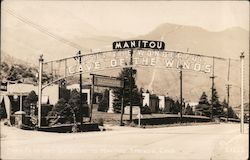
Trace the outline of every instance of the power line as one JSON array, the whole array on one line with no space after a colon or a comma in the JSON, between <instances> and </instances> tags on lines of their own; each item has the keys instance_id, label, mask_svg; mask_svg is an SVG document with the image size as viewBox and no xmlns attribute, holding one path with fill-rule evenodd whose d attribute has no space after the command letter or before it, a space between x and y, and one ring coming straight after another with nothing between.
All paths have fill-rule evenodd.
<instances>
[{"instance_id":1,"label":"power line","mask_svg":"<svg viewBox=\"0 0 250 160\"><path fill-rule=\"evenodd\" d=\"M5 7L3 10L14 17L18 19L24 23L34 28L42 33L43 33L59 41L60 42L65 44L69 46L79 50L84 48L79 45L64 38L60 37L60 36L53 33L49 31L44 27L40 25L36 24L35 23L31 21L26 18L20 16L16 14L11 10Z\"/></svg>"}]
</instances>

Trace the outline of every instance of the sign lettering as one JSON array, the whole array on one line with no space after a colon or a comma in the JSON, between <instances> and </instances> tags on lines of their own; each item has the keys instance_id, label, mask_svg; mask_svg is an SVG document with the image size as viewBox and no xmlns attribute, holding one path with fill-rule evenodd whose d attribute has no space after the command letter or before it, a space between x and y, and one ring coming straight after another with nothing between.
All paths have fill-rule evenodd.
<instances>
[{"instance_id":1,"label":"sign lettering","mask_svg":"<svg viewBox=\"0 0 250 160\"><path fill-rule=\"evenodd\" d=\"M130 41L121 41L113 42L113 49L117 50L121 49L138 48L144 48L153 49L164 50L165 48L165 43L161 41L157 41L143 40L132 40Z\"/></svg>"}]
</instances>

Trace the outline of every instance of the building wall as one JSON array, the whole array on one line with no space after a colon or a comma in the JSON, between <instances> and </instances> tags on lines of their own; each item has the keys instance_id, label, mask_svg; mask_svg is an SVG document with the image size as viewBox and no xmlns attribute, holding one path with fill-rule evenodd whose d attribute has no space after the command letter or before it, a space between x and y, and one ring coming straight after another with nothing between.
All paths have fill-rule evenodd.
<instances>
[{"instance_id":1,"label":"building wall","mask_svg":"<svg viewBox=\"0 0 250 160\"><path fill-rule=\"evenodd\" d=\"M150 104L150 94L148 93L144 93L142 94L144 98L143 99L143 106L145 106L147 104L148 107Z\"/></svg>"},{"instance_id":2,"label":"building wall","mask_svg":"<svg viewBox=\"0 0 250 160\"><path fill-rule=\"evenodd\" d=\"M38 87L31 84L27 84L20 83L16 84L8 84L7 87L7 93L24 93L31 92L33 89L37 94L38 88Z\"/></svg>"},{"instance_id":3,"label":"building wall","mask_svg":"<svg viewBox=\"0 0 250 160\"><path fill-rule=\"evenodd\" d=\"M169 113L170 112L172 107L173 107L174 103L174 102L171 98L167 97L165 97L165 105L164 112Z\"/></svg>"},{"instance_id":4,"label":"building wall","mask_svg":"<svg viewBox=\"0 0 250 160\"><path fill-rule=\"evenodd\" d=\"M87 99L87 104L90 105L91 99L90 100L91 96L91 90L89 89L82 89L82 92L83 94L87 94L87 97L86 101Z\"/></svg>"},{"instance_id":5,"label":"building wall","mask_svg":"<svg viewBox=\"0 0 250 160\"><path fill-rule=\"evenodd\" d=\"M157 96L153 95L154 96L150 96L150 103L149 107L151 110L151 112L155 113L159 111L159 100Z\"/></svg>"},{"instance_id":6,"label":"building wall","mask_svg":"<svg viewBox=\"0 0 250 160\"><path fill-rule=\"evenodd\" d=\"M50 86L49 86L43 89L42 94L44 96L48 96L49 98L49 100L50 104L54 105L58 102L59 98L59 85L52 85Z\"/></svg>"},{"instance_id":7,"label":"building wall","mask_svg":"<svg viewBox=\"0 0 250 160\"><path fill-rule=\"evenodd\" d=\"M163 110L165 106L165 96L159 96L159 108Z\"/></svg>"}]
</instances>

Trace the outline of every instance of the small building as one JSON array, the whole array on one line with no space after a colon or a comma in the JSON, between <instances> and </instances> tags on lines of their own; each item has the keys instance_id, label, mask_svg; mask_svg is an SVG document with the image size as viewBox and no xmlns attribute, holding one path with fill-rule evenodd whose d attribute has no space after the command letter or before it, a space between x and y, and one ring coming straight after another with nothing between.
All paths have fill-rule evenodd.
<instances>
[{"instance_id":1,"label":"small building","mask_svg":"<svg viewBox=\"0 0 250 160\"><path fill-rule=\"evenodd\" d=\"M157 95L153 94L154 95L150 95L150 99L149 108L150 108L152 113L157 113L159 110L159 99Z\"/></svg>"},{"instance_id":2,"label":"small building","mask_svg":"<svg viewBox=\"0 0 250 160\"><path fill-rule=\"evenodd\" d=\"M147 92L146 92L142 94L143 98L143 106L146 106L147 105L150 109L152 113L157 113L159 110L159 100L158 96L157 96L154 94L151 95L148 90Z\"/></svg>"},{"instance_id":3,"label":"small building","mask_svg":"<svg viewBox=\"0 0 250 160\"><path fill-rule=\"evenodd\" d=\"M165 113L171 113L174 107L175 103L175 101L171 98L167 96L165 98L165 107L163 111Z\"/></svg>"},{"instance_id":4,"label":"small building","mask_svg":"<svg viewBox=\"0 0 250 160\"><path fill-rule=\"evenodd\" d=\"M162 112L164 110L165 106L165 96L158 96L159 98L159 108Z\"/></svg>"},{"instance_id":5,"label":"small building","mask_svg":"<svg viewBox=\"0 0 250 160\"><path fill-rule=\"evenodd\" d=\"M5 111L6 114L4 118L6 118L10 120L12 115L16 112L19 111L24 111L23 107L25 98L26 98L31 91L35 91L36 94L38 94L38 86L31 84L18 83L14 84L8 84L7 87L7 91L1 91L0 98L0 104L1 110ZM65 98L66 100L70 97L70 93L67 89L59 87L58 83L53 85L48 86L42 90L42 105L43 103L42 108L45 105L55 105L58 101L61 98Z\"/></svg>"}]
</instances>

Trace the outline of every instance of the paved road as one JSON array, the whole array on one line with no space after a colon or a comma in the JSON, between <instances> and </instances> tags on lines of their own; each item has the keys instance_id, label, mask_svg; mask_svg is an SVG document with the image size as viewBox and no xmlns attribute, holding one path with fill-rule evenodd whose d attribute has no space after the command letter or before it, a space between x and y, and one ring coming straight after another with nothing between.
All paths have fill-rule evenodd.
<instances>
[{"instance_id":1,"label":"paved road","mask_svg":"<svg viewBox=\"0 0 250 160\"><path fill-rule=\"evenodd\" d=\"M89 160L96 159L100 160L121 159L127 160L132 159L140 160L167 159L172 160L177 159L186 160L190 159L195 160L226 159L233 159L238 160L243 159L247 159L248 155L248 133L243 134L239 134L239 124L205 124L207 125L191 126L185 126L158 128L154 128L144 129L127 127L107 126L113 130L102 132L70 133L50 133L34 131L25 131L11 127L1 126L1 158L6 159L80 159ZM244 130L248 131L248 127Z\"/></svg>"}]
</instances>

